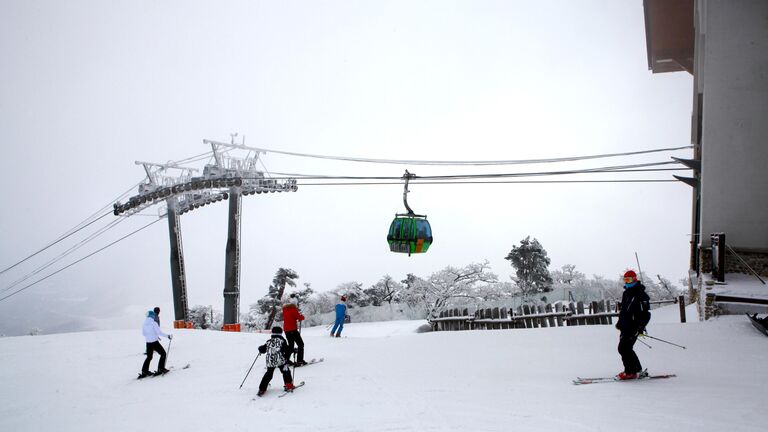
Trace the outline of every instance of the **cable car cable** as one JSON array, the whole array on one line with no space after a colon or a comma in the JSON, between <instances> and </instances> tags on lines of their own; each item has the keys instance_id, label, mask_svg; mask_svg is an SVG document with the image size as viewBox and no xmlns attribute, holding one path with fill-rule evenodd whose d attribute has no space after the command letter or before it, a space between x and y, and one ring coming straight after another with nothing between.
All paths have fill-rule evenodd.
<instances>
[{"instance_id":1,"label":"cable car cable","mask_svg":"<svg viewBox=\"0 0 768 432\"><path fill-rule=\"evenodd\" d=\"M17 290L10 294L0 298L0 302L1 302L43 281L67 269L100 252L125 239L143 230L163 219L160 218L118 239L82 258L36 281Z\"/></svg>"},{"instance_id":2,"label":"cable car cable","mask_svg":"<svg viewBox=\"0 0 768 432\"><path fill-rule=\"evenodd\" d=\"M530 164L551 163L595 159L636 155L687 149L694 148L690 145L688 146L654 149L630 152L590 155L555 158L512 160L489 160L467 161L408 160L366 158L322 155L294 152L275 150L260 148L253 148L256 150L271 153L310 158L341 161L387 164L428 165L454 166L469 165L501 165Z\"/></svg>"}]
</instances>

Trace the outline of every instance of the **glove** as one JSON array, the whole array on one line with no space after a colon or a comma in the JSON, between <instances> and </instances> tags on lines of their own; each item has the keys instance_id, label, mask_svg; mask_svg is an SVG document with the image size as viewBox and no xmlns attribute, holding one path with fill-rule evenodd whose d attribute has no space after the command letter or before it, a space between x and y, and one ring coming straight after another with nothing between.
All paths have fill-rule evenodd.
<instances>
[{"instance_id":1,"label":"glove","mask_svg":"<svg viewBox=\"0 0 768 432\"><path fill-rule=\"evenodd\" d=\"M265 354L267 349L265 345L263 345L258 347L258 351L262 354Z\"/></svg>"},{"instance_id":2,"label":"glove","mask_svg":"<svg viewBox=\"0 0 768 432\"><path fill-rule=\"evenodd\" d=\"M615 327L617 330L621 330L621 328L618 322L617 322L615 326Z\"/></svg>"},{"instance_id":3,"label":"glove","mask_svg":"<svg viewBox=\"0 0 768 432\"><path fill-rule=\"evenodd\" d=\"M172 340L173 336L172 334L169 334L168 337L169 340Z\"/></svg>"},{"instance_id":4,"label":"glove","mask_svg":"<svg viewBox=\"0 0 768 432\"><path fill-rule=\"evenodd\" d=\"M645 336L646 334L646 329L639 329L637 332L637 336Z\"/></svg>"}]
</instances>

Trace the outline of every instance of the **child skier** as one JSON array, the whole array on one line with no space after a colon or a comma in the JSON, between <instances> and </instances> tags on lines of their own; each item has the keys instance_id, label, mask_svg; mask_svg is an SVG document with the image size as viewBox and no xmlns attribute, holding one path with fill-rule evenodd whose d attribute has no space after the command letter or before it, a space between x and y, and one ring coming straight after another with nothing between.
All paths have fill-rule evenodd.
<instances>
[{"instance_id":1,"label":"child skier","mask_svg":"<svg viewBox=\"0 0 768 432\"><path fill-rule=\"evenodd\" d=\"M274 373L275 368L279 368L283 376L285 391L291 391L295 388L292 379L287 360L291 354L286 341L282 335L283 331L281 327L277 326L272 328L272 336L266 343L258 348L260 353L266 354L266 363L267 369L260 383L257 395L261 396L265 393Z\"/></svg>"},{"instance_id":2,"label":"child skier","mask_svg":"<svg viewBox=\"0 0 768 432\"><path fill-rule=\"evenodd\" d=\"M147 316L143 325L142 332L145 338L146 344L146 358L143 364L141 373L138 378L143 378L150 375L149 368L154 352L160 353L160 358L157 370L154 375L166 374L169 370L165 368L166 353L159 341L160 337L167 337L169 340L172 339L172 335L163 333L155 320L155 312L151 310L147 312Z\"/></svg>"},{"instance_id":3,"label":"child skier","mask_svg":"<svg viewBox=\"0 0 768 432\"><path fill-rule=\"evenodd\" d=\"M620 380L635 379L641 377L643 370L640 362L633 348L638 336L645 333L647 325L651 318L649 297L645 292L645 286L637 280L637 274L629 269L624 275L624 286L625 290L622 296L621 308L616 326L621 333L618 348L625 369L615 377Z\"/></svg>"},{"instance_id":4,"label":"child skier","mask_svg":"<svg viewBox=\"0 0 768 432\"><path fill-rule=\"evenodd\" d=\"M340 303L335 305L335 309L336 315L334 325L329 336L334 337L340 337L342 332L347 308L346 303L347 297L342 295L340 299Z\"/></svg>"}]
</instances>

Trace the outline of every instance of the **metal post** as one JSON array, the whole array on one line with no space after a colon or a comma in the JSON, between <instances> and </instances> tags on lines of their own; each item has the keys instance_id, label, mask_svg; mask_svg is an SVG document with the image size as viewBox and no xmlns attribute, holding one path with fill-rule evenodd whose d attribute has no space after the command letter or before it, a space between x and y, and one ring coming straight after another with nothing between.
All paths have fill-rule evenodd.
<instances>
[{"instance_id":1,"label":"metal post","mask_svg":"<svg viewBox=\"0 0 768 432\"><path fill-rule=\"evenodd\" d=\"M180 219L175 207L175 198L169 198L167 201L167 215L169 227L170 245L170 261L175 320L186 322L188 315L188 309L187 294L182 239L180 225Z\"/></svg>"},{"instance_id":2,"label":"metal post","mask_svg":"<svg viewBox=\"0 0 768 432\"><path fill-rule=\"evenodd\" d=\"M229 212L228 235L226 247L225 275L224 300L224 324L236 324L239 320L239 291L240 269L240 219L242 195L239 187L231 187L229 195Z\"/></svg>"}]
</instances>

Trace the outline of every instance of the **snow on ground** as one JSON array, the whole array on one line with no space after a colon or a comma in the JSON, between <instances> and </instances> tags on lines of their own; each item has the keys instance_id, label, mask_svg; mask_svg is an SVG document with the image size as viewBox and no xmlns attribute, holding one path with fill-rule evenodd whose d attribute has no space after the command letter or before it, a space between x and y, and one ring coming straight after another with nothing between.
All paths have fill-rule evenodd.
<instances>
[{"instance_id":1,"label":"snow on ground","mask_svg":"<svg viewBox=\"0 0 768 432\"><path fill-rule=\"evenodd\" d=\"M237 389L267 335L175 329L168 364L179 367L191 362L189 369L139 381L135 379L144 358L139 316L134 330L0 338L0 431L242 431L265 430L294 431L565 431L763 431L768 420L764 397L768 379L764 367L768 352L768 338L757 332L744 316L727 316L701 323L689 313L688 323L680 325L677 304L655 311L648 333L687 346L686 351L651 340L652 350L638 344L636 348L645 367L655 373L675 372L677 379L573 386L570 381L577 376L605 376L617 373L621 367L616 348L618 334L612 326L596 326L461 332L414 333L423 321L347 324L343 338L329 338L324 325L303 330L308 357L325 357L325 362L296 370L297 380L308 384L283 398L278 398L282 382L277 373L265 398L253 400L265 364L261 357L242 389Z\"/></svg>"}]
</instances>

